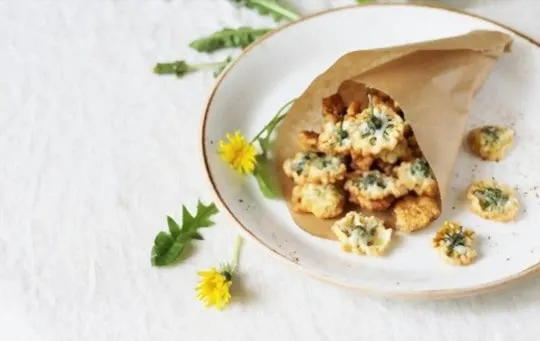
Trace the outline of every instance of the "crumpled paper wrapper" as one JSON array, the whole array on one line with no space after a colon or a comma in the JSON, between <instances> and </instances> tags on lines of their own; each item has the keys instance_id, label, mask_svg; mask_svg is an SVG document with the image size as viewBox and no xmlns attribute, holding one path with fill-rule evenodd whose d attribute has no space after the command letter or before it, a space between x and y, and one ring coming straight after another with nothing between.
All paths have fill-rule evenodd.
<instances>
[{"instance_id":1,"label":"crumpled paper wrapper","mask_svg":"<svg viewBox=\"0 0 540 341\"><path fill-rule=\"evenodd\" d=\"M336 240L329 227L338 219L321 220L310 214L298 214L292 211L291 198L293 181L284 174L282 167L284 161L301 150L297 136L303 130L320 131L322 122L322 99L337 92L341 95L347 104L353 100L365 98L365 86L378 89L389 95L400 104L406 118L410 123L419 145L432 168L439 185L441 202L444 207L455 164L465 131L470 106L476 94L502 54L511 50L512 36L496 31L478 30L462 35L448 38L378 49L353 51L343 56L322 74L318 76L296 100L278 129L274 146L277 176L283 195L293 219L298 226L314 236Z\"/></svg>"}]
</instances>

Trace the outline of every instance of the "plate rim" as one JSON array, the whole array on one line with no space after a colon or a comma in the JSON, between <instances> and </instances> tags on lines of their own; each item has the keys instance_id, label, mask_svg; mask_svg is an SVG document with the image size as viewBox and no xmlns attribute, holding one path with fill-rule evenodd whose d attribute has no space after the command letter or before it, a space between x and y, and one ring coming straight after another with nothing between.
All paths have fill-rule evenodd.
<instances>
[{"instance_id":1,"label":"plate rim","mask_svg":"<svg viewBox=\"0 0 540 341\"><path fill-rule=\"evenodd\" d=\"M221 195L210 170L205 137L206 126L209 110L215 95L223 80L238 61L258 45L273 35L299 23L334 12L348 10L353 8L378 6L397 7L414 7L433 8L455 13L482 20L499 26L526 40L540 48L540 41L516 29L489 18L447 6L431 4L418 4L408 3L404 4L388 3L369 3L367 4L356 4L336 7L316 12L305 16L295 21L287 23L275 29L243 50L231 63L215 82L205 105L200 133L202 153L202 158L204 169L214 196L217 200L219 205L223 208L236 224L241 234L253 240L261 247L272 256L299 271L321 281L340 287L357 291L373 296L404 299L445 299L469 296L490 292L501 288L508 284L540 270L540 262L518 272L500 279L482 284L458 289L388 291L369 288L359 285L351 285L336 281L321 275L319 272L304 267L300 264L287 258L261 240L250 231L232 211Z\"/></svg>"}]
</instances>

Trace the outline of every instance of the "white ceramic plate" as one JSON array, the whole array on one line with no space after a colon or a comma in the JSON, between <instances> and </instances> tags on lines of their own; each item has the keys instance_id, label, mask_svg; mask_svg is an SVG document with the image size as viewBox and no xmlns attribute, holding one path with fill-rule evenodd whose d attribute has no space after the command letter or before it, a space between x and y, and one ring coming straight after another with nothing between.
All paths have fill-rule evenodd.
<instances>
[{"instance_id":1,"label":"white ceramic plate","mask_svg":"<svg viewBox=\"0 0 540 341\"><path fill-rule=\"evenodd\" d=\"M447 9L408 5L372 5L342 8L325 12L289 25L268 36L246 50L219 80L208 102L203 125L203 151L208 175L223 208L230 213L244 231L265 249L312 275L330 282L376 294L412 297L450 297L481 292L529 273L539 267L540 261L540 198L540 119L540 102L534 98L540 91L540 48L533 40L487 20ZM457 163L453 185L454 207L445 207L445 215L438 220L452 219L474 229L479 237L479 257L473 265L466 267L449 266L442 261L429 244L438 226L432 226L424 231L402 238L387 257L378 258L343 253L338 243L313 237L296 226L282 201L264 199L250 176L248 182L234 173L217 155L218 142L228 132L239 130L251 137L273 116L281 105L301 94L311 81L344 54L352 50L383 47L462 34L474 29L502 30L515 36L513 52L502 57L479 94L471 113L470 125L493 123L511 125L517 132L515 146L505 160L497 164L482 162L463 151ZM522 207L518 221L507 224L489 222L471 214L459 198L472 180L493 176L517 187Z\"/></svg>"}]
</instances>

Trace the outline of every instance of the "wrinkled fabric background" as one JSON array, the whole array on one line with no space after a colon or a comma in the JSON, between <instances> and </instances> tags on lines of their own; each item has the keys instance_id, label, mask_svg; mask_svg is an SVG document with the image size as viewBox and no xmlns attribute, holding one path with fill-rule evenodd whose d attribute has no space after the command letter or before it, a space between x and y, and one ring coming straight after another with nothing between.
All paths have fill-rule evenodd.
<instances>
[{"instance_id":1,"label":"wrinkled fabric background","mask_svg":"<svg viewBox=\"0 0 540 341\"><path fill-rule=\"evenodd\" d=\"M152 75L153 63L181 58L205 62L223 56L202 56L186 46L192 40L226 26L253 25L275 25L273 21L246 10L237 10L224 0L191 0L149 1L121 0L0 1L0 230L0 340L15 340L131 340L361 340L536 340L540 330L540 277L530 277L495 293L449 301L411 302L369 297L326 284L296 272L246 240L241 261L242 282L235 302L224 313L206 309L195 299L196 271L229 260L236 235L234 224L223 214L216 216L216 226L203 232L207 240L197 243L185 264L167 269L151 268L149 255L155 233L166 228L166 214L179 218L182 203L193 209L197 199L213 200L200 160L199 133L203 107L214 82L211 72L194 74L182 80ZM501 21L540 40L540 2L525 0L446 1L441 2ZM304 14L354 2L350 0L295 0L296 7Z\"/></svg>"}]
</instances>

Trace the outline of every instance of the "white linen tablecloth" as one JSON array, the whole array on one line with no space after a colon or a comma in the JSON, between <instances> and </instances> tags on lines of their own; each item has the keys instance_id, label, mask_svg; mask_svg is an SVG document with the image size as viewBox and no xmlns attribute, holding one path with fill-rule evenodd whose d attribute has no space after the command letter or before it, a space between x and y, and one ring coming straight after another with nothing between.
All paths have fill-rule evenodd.
<instances>
[{"instance_id":1,"label":"white linen tablecloth","mask_svg":"<svg viewBox=\"0 0 540 341\"><path fill-rule=\"evenodd\" d=\"M242 293L225 311L206 310L195 297L196 271L229 259L238 229L225 213L216 216L217 225L203 232L207 240L196 243L190 258L180 266L164 269L151 267L149 254L156 233L166 228L166 214L180 219L182 203L192 210L198 199L207 202L214 199L200 160L200 129L203 107L215 80L210 72L194 74L182 80L152 75L153 63L183 58L193 61L208 61L224 55L201 55L187 47L190 41L226 26L253 25L275 25L273 21L248 10L238 10L225 0L116 1L110 0L0 1L0 341L34 340L71 341L132 340L429 340L537 340L540 333L540 277L533 276L494 293L448 301L414 302L369 297L308 278L272 257L248 240L243 247L240 270ZM504 22L540 40L540 0L444 1L442 2ZM304 14L354 2L351 0L294 0L297 9Z\"/></svg>"}]
</instances>

